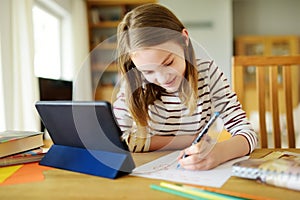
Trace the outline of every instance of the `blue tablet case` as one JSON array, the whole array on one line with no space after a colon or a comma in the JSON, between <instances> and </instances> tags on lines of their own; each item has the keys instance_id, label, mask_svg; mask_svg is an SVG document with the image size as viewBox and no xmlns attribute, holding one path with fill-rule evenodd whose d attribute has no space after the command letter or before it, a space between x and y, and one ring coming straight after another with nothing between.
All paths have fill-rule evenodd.
<instances>
[{"instance_id":1,"label":"blue tablet case","mask_svg":"<svg viewBox=\"0 0 300 200\"><path fill-rule=\"evenodd\" d=\"M113 179L129 173L134 169L135 165L127 146L120 138L121 132L114 119L110 103L104 101L90 102L62 101L40 101L36 103L36 108L42 120L54 143L51 147L48 152L40 162L41 165L49 166L102 177Z\"/></svg>"}]
</instances>

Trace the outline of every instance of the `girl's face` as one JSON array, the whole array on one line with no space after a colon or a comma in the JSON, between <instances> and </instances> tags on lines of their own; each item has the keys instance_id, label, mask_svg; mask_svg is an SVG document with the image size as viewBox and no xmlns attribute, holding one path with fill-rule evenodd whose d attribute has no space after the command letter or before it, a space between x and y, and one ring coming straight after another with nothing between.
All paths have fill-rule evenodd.
<instances>
[{"instance_id":1,"label":"girl's face","mask_svg":"<svg viewBox=\"0 0 300 200\"><path fill-rule=\"evenodd\" d=\"M141 72L147 81L155 84L165 89L169 92L173 92L177 91L184 77L184 73L186 68L186 66L183 47L176 43L171 41L149 48L142 49L134 52L131 56L132 61L135 65L137 69Z\"/></svg>"}]
</instances>

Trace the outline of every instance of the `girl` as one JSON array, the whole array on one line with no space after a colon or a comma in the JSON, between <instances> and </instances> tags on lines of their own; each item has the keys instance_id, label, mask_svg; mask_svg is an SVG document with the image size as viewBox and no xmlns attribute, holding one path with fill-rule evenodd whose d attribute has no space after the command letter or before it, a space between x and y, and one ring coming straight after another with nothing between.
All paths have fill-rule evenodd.
<instances>
[{"instance_id":1,"label":"girl","mask_svg":"<svg viewBox=\"0 0 300 200\"><path fill-rule=\"evenodd\" d=\"M231 90L223 74L212 60L204 59L204 56L196 54L187 30L172 12L159 4L148 4L137 7L127 14L118 27L118 62L123 78L115 101L113 105L116 118L123 133L123 136L132 152L141 152L171 149L184 149L178 157L179 164L186 169L195 169L204 170L213 168L228 160L246 155L253 151L257 143L257 137L246 117L236 96ZM190 146L197 135L203 128L211 117L214 111L221 111L220 116L223 120L225 129L233 135L230 139L216 143L212 149L205 155L201 152L204 146L209 146L209 137L204 137L199 143ZM189 156L182 159L184 154Z\"/></svg>"}]
</instances>

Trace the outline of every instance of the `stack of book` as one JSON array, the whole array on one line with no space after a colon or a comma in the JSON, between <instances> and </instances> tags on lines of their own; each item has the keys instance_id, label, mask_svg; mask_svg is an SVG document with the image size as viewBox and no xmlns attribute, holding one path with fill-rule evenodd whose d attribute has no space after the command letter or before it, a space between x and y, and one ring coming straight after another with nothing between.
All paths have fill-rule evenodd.
<instances>
[{"instance_id":1,"label":"stack of book","mask_svg":"<svg viewBox=\"0 0 300 200\"><path fill-rule=\"evenodd\" d=\"M5 131L0 133L0 167L12 165L21 164L38 161L42 159L46 152L42 147L44 145L43 140L43 132L18 131Z\"/></svg>"}]
</instances>

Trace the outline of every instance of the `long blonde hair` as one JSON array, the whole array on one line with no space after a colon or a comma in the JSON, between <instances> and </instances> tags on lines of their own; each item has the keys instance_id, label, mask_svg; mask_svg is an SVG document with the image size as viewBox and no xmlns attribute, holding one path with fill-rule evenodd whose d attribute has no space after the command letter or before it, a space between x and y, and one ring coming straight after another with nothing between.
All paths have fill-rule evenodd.
<instances>
[{"instance_id":1,"label":"long blonde hair","mask_svg":"<svg viewBox=\"0 0 300 200\"><path fill-rule=\"evenodd\" d=\"M142 75L136 68L130 57L130 53L136 49L154 46L170 41L178 42L184 49L184 53L186 65L185 77L186 81L183 81L179 89L179 94L182 101L187 106L191 113L195 110L197 102L198 88L198 75L193 47L190 40L188 41L188 45L186 45L186 39L181 33L185 27L173 13L165 7L158 4L146 4L141 6L140 6L127 13L118 27L118 33L117 37L118 43L118 63L121 73L126 81L126 89L125 98L132 116L136 123L141 126L147 126L149 118L148 111L148 106L154 103L154 101L161 98L161 93L165 90L162 88L152 83L145 84L145 80L143 80Z\"/></svg>"}]
</instances>

